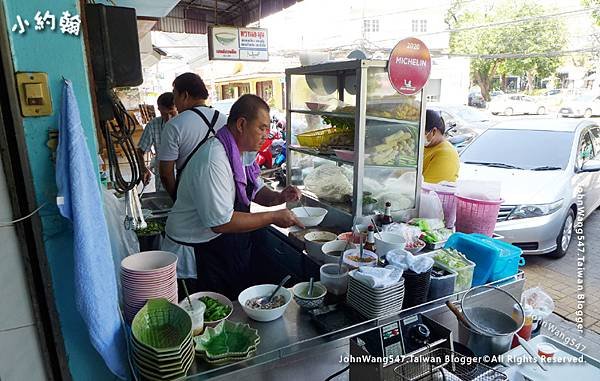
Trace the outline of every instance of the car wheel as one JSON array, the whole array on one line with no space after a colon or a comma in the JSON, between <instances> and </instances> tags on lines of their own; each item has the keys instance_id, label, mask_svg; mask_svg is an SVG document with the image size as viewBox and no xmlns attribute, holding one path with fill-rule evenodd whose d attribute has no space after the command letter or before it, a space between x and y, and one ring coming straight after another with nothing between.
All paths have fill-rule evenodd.
<instances>
[{"instance_id":1,"label":"car wheel","mask_svg":"<svg viewBox=\"0 0 600 381\"><path fill-rule=\"evenodd\" d=\"M539 115L541 115L546 114L546 110L545 107L542 106L538 108L537 113Z\"/></svg>"},{"instance_id":2,"label":"car wheel","mask_svg":"<svg viewBox=\"0 0 600 381\"><path fill-rule=\"evenodd\" d=\"M504 110L504 115L509 116L513 115L513 109L509 107Z\"/></svg>"},{"instance_id":3,"label":"car wheel","mask_svg":"<svg viewBox=\"0 0 600 381\"><path fill-rule=\"evenodd\" d=\"M493 116L494 115L498 115L500 113L498 112L491 112Z\"/></svg>"},{"instance_id":4,"label":"car wheel","mask_svg":"<svg viewBox=\"0 0 600 381\"><path fill-rule=\"evenodd\" d=\"M569 209L569 212L562 226L561 232L557 238L557 246L556 250L548 254L549 257L557 259L564 257L567 252L570 243L572 239L573 234L574 220L575 215L572 209Z\"/></svg>"},{"instance_id":5,"label":"car wheel","mask_svg":"<svg viewBox=\"0 0 600 381\"><path fill-rule=\"evenodd\" d=\"M590 118L592 115L592 110L590 109L586 109L584 113L584 118Z\"/></svg>"}]
</instances>

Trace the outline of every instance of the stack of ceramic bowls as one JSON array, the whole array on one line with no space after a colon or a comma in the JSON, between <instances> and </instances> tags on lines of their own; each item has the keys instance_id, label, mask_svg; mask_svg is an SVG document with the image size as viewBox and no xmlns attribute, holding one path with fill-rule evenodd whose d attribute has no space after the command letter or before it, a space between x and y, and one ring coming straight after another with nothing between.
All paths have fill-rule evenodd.
<instances>
[{"instance_id":1,"label":"stack of ceramic bowls","mask_svg":"<svg viewBox=\"0 0 600 381\"><path fill-rule=\"evenodd\" d=\"M350 306L364 316L370 319L383 317L393 315L398 313L402 310L402 306L404 297L404 280L402 277L399 282L384 288L373 288L357 279L352 276L353 273L350 273L348 281L347 302Z\"/></svg>"},{"instance_id":2,"label":"stack of ceramic bowls","mask_svg":"<svg viewBox=\"0 0 600 381\"><path fill-rule=\"evenodd\" d=\"M196 353L201 359L210 364L222 364L244 360L252 357L256 354L257 347L260 342L260 337L257 330L250 328L249 324L236 323L226 320L224 320L215 327L209 327L202 335L195 337L195 349Z\"/></svg>"},{"instance_id":3,"label":"stack of ceramic bowls","mask_svg":"<svg viewBox=\"0 0 600 381\"><path fill-rule=\"evenodd\" d=\"M132 255L125 258L121 261L121 281L124 311L125 318L130 323L136 314L146 303L149 299L158 298L164 298L173 303L177 303L177 283L176 264L177 258L174 254L163 251L148 251Z\"/></svg>"},{"instance_id":4,"label":"stack of ceramic bowls","mask_svg":"<svg viewBox=\"0 0 600 381\"><path fill-rule=\"evenodd\" d=\"M177 380L185 377L194 360L194 343L192 337L192 322L190 316L181 308L165 299L152 299L136 314L132 324L131 347L132 356L135 367L145 380Z\"/></svg>"}]
</instances>

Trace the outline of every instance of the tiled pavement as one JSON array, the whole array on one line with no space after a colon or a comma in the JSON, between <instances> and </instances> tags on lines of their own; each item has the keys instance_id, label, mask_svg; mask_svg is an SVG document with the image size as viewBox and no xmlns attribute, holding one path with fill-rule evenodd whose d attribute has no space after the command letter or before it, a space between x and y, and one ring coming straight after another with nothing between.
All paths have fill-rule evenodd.
<instances>
[{"instance_id":1,"label":"tiled pavement","mask_svg":"<svg viewBox=\"0 0 600 381\"><path fill-rule=\"evenodd\" d=\"M597 347L593 350L596 356L600 355L600 222L600 211L595 211L584 223L584 246L578 246L578 238L575 234L568 252L563 258L556 260L550 259L543 256L527 256L524 270L526 274L526 288L540 286L555 300L555 320L561 325L568 326L572 334L576 337L581 335L569 322L576 322L578 305L577 297L579 293L577 289L578 271L578 248L585 248L585 263L583 273L583 294L585 298L583 313L584 336L586 340L597 343Z\"/></svg>"}]
</instances>

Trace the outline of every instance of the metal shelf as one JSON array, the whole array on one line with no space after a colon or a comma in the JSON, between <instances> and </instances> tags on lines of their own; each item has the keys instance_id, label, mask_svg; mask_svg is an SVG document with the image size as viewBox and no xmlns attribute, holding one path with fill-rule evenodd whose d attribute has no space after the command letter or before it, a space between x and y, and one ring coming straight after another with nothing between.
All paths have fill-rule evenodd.
<instances>
[{"instance_id":1,"label":"metal shelf","mask_svg":"<svg viewBox=\"0 0 600 381\"><path fill-rule=\"evenodd\" d=\"M342 164L345 164L350 166L354 166L354 161L350 161L344 160L338 157L334 154L329 154L320 152L315 149L305 148L296 146L292 146L288 148L292 151L308 155L317 157ZM416 169L418 164L410 165L382 165L364 164L365 169L366 168L397 169Z\"/></svg>"},{"instance_id":2,"label":"metal shelf","mask_svg":"<svg viewBox=\"0 0 600 381\"><path fill-rule=\"evenodd\" d=\"M350 119L354 119L355 117L354 113L341 113L320 111L300 110L293 110L293 109L289 111L292 113L321 116L329 116L333 117ZM413 121L409 120L388 118L373 116L366 114L366 121L375 121L387 123L400 124L410 124L415 126L413 127L418 127L418 121Z\"/></svg>"}]
</instances>

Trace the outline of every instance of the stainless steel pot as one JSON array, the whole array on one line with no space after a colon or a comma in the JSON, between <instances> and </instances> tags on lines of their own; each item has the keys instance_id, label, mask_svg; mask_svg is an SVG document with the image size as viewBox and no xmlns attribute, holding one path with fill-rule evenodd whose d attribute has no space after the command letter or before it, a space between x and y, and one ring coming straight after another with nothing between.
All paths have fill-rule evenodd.
<instances>
[{"instance_id":1,"label":"stainless steel pot","mask_svg":"<svg viewBox=\"0 0 600 381\"><path fill-rule=\"evenodd\" d=\"M458 321L459 329L459 342L467 346L476 356L495 355L503 354L510 350L513 337L514 337L514 333L502 335L489 335L465 326L462 322Z\"/></svg>"}]
</instances>

